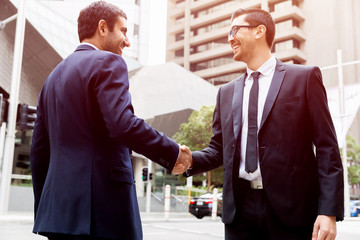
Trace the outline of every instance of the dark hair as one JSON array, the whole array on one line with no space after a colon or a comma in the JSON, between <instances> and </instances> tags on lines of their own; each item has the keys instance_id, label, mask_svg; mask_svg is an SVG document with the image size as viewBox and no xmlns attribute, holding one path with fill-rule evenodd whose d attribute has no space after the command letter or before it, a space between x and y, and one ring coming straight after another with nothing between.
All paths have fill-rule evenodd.
<instances>
[{"instance_id":1,"label":"dark hair","mask_svg":"<svg viewBox=\"0 0 360 240\"><path fill-rule=\"evenodd\" d=\"M114 25L117 20L118 16L123 17L127 20L127 17L125 13L115 5L108 3L104 1L100 1L89 4L90 5L82 10L81 11L78 18L78 34L80 42L87 38L91 38L94 34L100 20L105 20L110 30L113 31Z\"/></svg>"},{"instance_id":2,"label":"dark hair","mask_svg":"<svg viewBox=\"0 0 360 240\"><path fill-rule=\"evenodd\" d=\"M236 17L243 15L246 17L243 19L251 25L264 25L266 28L266 40L269 47L272 48L273 42L274 42L275 32L275 23L272 18L272 17L269 12L265 11L264 10L255 8L243 9L240 8L234 12L233 13L231 18L232 22Z\"/></svg>"}]
</instances>

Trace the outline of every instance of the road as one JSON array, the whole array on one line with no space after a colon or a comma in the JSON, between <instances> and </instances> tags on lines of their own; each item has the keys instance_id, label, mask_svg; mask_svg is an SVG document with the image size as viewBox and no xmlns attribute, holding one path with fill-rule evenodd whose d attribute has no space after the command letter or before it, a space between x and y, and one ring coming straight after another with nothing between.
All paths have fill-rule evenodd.
<instances>
[{"instance_id":1,"label":"road","mask_svg":"<svg viewBox=\"0 0 360 240\"><path fill-rule=\"evenodd\" d=\"M171 240L193 240L217 240L224 239L224 228L222 223L218 217L214 222L208 216L200 220L188 215L187 213L175 214L171 214L169 220L165 220L163 213L155 213L147 214L143 213L141 214L143 225L144 240L168 240L171 235ZM46 240L46 238L31 233L33 221L31 213L12 213L4 215L0 215L0 240ZM347 218L346 220L337 224L337 232L338 230L337 240L360 240L360 218Z\"/></svg>"},{"instance_id":2,"label":"road","mask_svg":"<svg viewBox=\"0 0 360 240\"><path fill-rule=\"evenodd\" d=\"M222 223L219 218L213 221L209 218L205 218L201 220L197 219L194 217L187 217L189 218L173 219L166 221L165 220L159 221L149 221L145 219L143 221L143 228L144 240L169 240L170 235L172 240L196 239L197 240L219 240L224 239L224 228Z\"/></svg>"}]
</instances>

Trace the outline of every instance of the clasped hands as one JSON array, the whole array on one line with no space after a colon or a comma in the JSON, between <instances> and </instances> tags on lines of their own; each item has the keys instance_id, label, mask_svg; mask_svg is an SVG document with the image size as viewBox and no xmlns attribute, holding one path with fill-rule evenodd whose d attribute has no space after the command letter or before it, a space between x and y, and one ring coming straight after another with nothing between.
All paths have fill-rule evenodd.
<instances>
[{"instance_id":1,"label":"clasped hands","mask_svg":"<svg viewBox=\"0 0 360 240\"><path fill-rule=\"evenodd\" d=\"M193 165L193 160L192 155L190 149L186 146L184 145L180 146L179 144L180 152L178 158L176 162L172 171L173 174L182 174Z\"/></svg>"}]
</instances>

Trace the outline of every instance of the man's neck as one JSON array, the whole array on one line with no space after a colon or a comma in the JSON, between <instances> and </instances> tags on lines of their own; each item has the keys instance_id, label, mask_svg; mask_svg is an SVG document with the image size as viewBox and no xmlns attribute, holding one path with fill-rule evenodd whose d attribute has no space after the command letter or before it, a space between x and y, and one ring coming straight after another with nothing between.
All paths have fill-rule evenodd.
<instances>
[{"instance_id":1,"label":"man's neck","mask_svg":"<svg viewBox=\"0 0 360 240\"><path fill-rule=\"evenodd\" d=\"M85 41L81 42L81 44L89 45L90 46L96 49L97 50L98 50L100 49L93 44L88 42L83 42Z\"/></svg>"},{"instance_id":2,"label":"man's neck","mask_svg":"<svg viewBox=\"0 0 360 240\"><path fill-rule=\"evenodd\" d=\"M86 43L92 45L97 49L102 50L99 43L96 41L90 38L89 39L85 39L80 43Z\"/></svg>"},{"instance_id":3,"label":"man's neck","mask_svg":"<svg viewBox=\"0 0 360 240\"><path fill-rule=\"evenodd\" d=\"M271 58L271 56L272 56L270 51L266 51L262 50L263 51L254 52L253 54L254 58L253 56L250 61L246 62L246 63L248 67L249 68L254 71L258 70L263 64Z\"/></svg>"}]
</instances>

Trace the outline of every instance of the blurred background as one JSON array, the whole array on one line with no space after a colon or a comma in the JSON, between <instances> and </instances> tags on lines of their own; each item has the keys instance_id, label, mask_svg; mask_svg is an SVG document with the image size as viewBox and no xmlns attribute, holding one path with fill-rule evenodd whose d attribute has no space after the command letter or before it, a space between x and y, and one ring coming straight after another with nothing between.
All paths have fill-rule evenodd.
<instances>
[{"instance_id":1,"label":"blurred background","mask_svg":"<svg viewBox=\"0 0 360 240\"><path fill-rule=\"evenodd\" d=\"M360 0L230 0L107 0L124 10L128 18L128 36L132 46L124 51L124 58L129 69L130 90L136 115L144 119L155 128L182 143L187 143L193 151L207 146L211 136L211 119L218 87L243 75L246 65L232 60L233 53L227 41L227 35L230 29L232 12L238 8L261 8L270 12L276 23L276 36L272 52L280 61L296 64L316 65L321 68L330 108L347 172L348 190L345 197L349 200L360 200L360 117L358 109L360 104L360 18ZM32 211L33 203L29 155L32 134L31 119L34 114L28 106L37 107L37 97L46 78L56 65L74 51L78 44L77 19L80 10L94 1L86 0L26 0L23 7L25 20L22 55L22 60L19 65L14 65L16 42L17 20L15 15L22 1L12 0L0 0L0 85L1 99L0 164L2 187L0 191L1 199L8 199L1 211ZM218 169L195 177L189 180L173 175L136 152L132 157L138 197L141 211L163 211L165 185L171 185L172 211L187 212L190 198L222 188L222 170ZM7 111L11 93L11 86L14 71L19 71L19 97L11 104L20 105L16 123L13 156L4 154L9 125ZM205 133L201 136L197 135L189 139L183 136L195 129ZM29 116L22 126L21 111ZM357 202L352 201L351 207L347 202L348 210ZM8 181L10 185L9 190L5 190Z\"/></svg>"}]
</instances>

